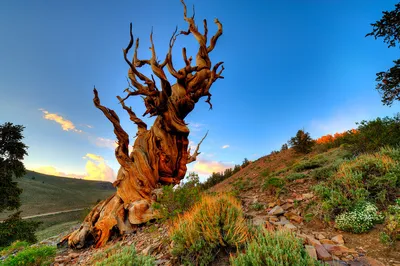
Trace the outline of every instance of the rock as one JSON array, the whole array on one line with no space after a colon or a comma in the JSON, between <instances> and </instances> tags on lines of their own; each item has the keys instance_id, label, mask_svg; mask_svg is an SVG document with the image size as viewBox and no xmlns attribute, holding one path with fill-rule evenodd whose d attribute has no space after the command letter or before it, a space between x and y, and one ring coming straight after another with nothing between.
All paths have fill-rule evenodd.
<instances>
[{"instance_id":1,"label":"rock","mask_svg":"<svg viewBox=\"0 0 400 266\"><path fill-rule=\"evenodd\" d=\"M326 263L331 266L348 266L348 263L347 263L343 261L338 260L334 260L332 261L327 261Z\"/></svg>"},{"instance_id":2,"label":"rock","mask_svg":"<svg viewBox=\"0 0 400 266\"><path fill-rule=\"evenodd\" d=\"M259 226L260 225L264 225L265 221L265 219L259 216L257 216L253 218L252 221L253 225Z\"/></svg>"},{"instance_id":3,"label":"rock","mask_svg":"<svg viewBox=\"0 0 400 266\"><path fill-rule=\"evenodd\" d=\"M274 208L270 210L268 214L271 215L273 215L278 216L284 213L285 211L282 209L283 208L279 206L275 206Z\"/></svg>"},{"instance_id":4,"label":"rock","mask_svg":"<svg viewBox=\"0 0 400 266\"><path fill-rule=\"evenodd\" d=\"M322 244L319 241L312 237L307 235L307 242L313 246L316 250L318 259L325 261L329 261L332 260L332 257Z\"/></svg>"},{"instance_id":5,"label":"rock","mask_svg":"<svg viewBox=\"0 0 400 266\"><path fill-rule=\"evenodd\" d=\"M315 246L309 245L305 245L305 248L307 252L311 258L317 259L317 255L316 250L314 247Z\"/></svg>"},{"instance_id":6,"label":"rock","mask_svg":"<svg viewBox=\"0 0 400 266\"><path fill-rule=\"evenodd\" d=\"M298 228L294 225L290 223L284 225L284 229L286 229L292 231L297 229Z\"/></svg>"},{"instance_id":7,"label":"rock","mask_svg":"<svg viewBox=\"0 0 400 266\"><path fill-rule=\"evenodd\" d=\"M331 240L327 239L322 239L320 240L321 244L328 244L335 245L336 243Z\"/></svg>"},{"instance_id":8,"label":"rock","mask_svg":"<svg viewBox=\"0 0 400 266\"><path fill-rule=\"evenodd\" d=\"M349 253L349 249L347 247L339 245L323 244L323 246L327 251L333 255L340 256L341 256L345 253Z\"/></svg>"},{"instance_id":9,"label":"rock","mask_svg":"<svg viewBox=\"0 0 400 266\"><path fill-rule=\"evenodd\" d=\"M287 210L293 207L293 204L291 203L286 203L281 206L283 210Z\"/></svg>"},{"instance_id":10,"label":"rock","mask_svg":"<svg viewBox=\"0 0 400 266\"><path fill-rule=\"evenodd\" d=\"M364 257L359 259L359 262L364 263L363 265L376 266L385 266L385 264L377 260L370 257Z\"/></svg>"},{"instance_id":11,"label":"rock","mask_svg":"<svg viewBox=\"0 0 400 266\"><path fill-rule=\"evenodd\" d=\"M78 253L70 253L68 256L72 259L79 257L81 255Z\"/></svg>"},{"instance_id":12,"label":"rock","mask_svg":"<svg viewBox=\"0 0 400 266\"><path fill-rule=\"evenodd\" d=\"M317 234L316 237L318 240L326 239L326 237L322 234Z\"/></svg>"},{"instance_id":13,"label":"rock","mask_svg":"<svg viewBox=\"0 0 400 266\"><path fill-rule=\"evenodd\" d=\"M158 245L158 243L155 244L151 245L150 245L146 247L146 248L142 250L142 254L145 255L149 255L155 250Z\"/></svg>"},{"instance_id":14,"label":"rock","mask_svg":"<svg viewBox=\"0 0 400 266\"><path fill-rule=\"evenodd\" d=\"M278 222L279 220L279 218L275 216L271 216L270 218L269 216L269 221L272 222Z\"/></svg>"},{"instance_id":15,"label":"rock","mask_svg":"<svg viewBox=\"0 0 400 266\"><path fill-rule=\"evenodd\" d=\"M337 244L342 245L344 244L344 240L342 235L340 234L341 235L337 235L331 238L331 240Z\"/></svg>"},{"instance_id":16,"label":"rock","mask_svg":"<svg viewBox=\"0 0 400 266\"><path fill-rule=\"evenodd\" d=\"M304 219L293 212L289 212L291 211L288 212L283 215L290 220L295 222L297 223L301 223L303 220Z\"/></svg>"},{"instance_id":17,"label":"rock","mask_svg":"<svg viewBox=\"0 0 400 266\"><path fill-rule=\"evenodd\" d=\"M302 194L302 197L304 200L311 199L315 196L314 195L313 193L304 193L306 194Z\"/></svg>"},{"instance_id":18,"label":"rock","mask_svg":"<svg viewBox=\"0 0 400 266\"><path fill-rule=\"evenodd\" d=\"M318 259L325 261L329 261L332 260L332 257L325 248L321 245L319 245L315 246L315 247L317 254Z\"/></svg>"},{"instance_id":19,"label":"rock","mask_svg":"<svg viewBox=\"0 0 400 266\"><path fill-rule=\"evenodd\" d=\"M282 216L280 218L280 222L282 223L286 223L284 224L288 223L289 223L289 222L286 217Z\"/></svg>"}]
</instances>

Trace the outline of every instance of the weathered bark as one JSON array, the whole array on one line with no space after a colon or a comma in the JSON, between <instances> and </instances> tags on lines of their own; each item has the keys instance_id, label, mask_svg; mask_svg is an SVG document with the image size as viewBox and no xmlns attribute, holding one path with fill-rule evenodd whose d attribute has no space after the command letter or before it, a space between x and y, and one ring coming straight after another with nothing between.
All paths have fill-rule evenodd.
<instances>
[{"instance_id":1,"label":"weathered bark","mask_svg":"<svg viewBox=\"0 0 400 266\"><path fill-rule=\"evenodd\" d=\"M148 60L138 60L139 39L136 39L134 55L132 60L127 59L128 53L134 43L132 32L132 23L130 27L130 41L127 48L123 50L124 58L129 66L128 74L130 85L126 90L127 94L124 98L117 97L122 106L128 113L132 122L136 123L138 130L132 152L128 153L129 137L120 124L119 118L114 111L101 105L97 90L94 88L94 103L104 114L113 125L118 141L115 155L120 165L116 181L112 184L117 188L116 194L101 202L88 214L80 228L63 239L68 242L70 247L80 248L88 244L95 243L96 248L104 245L113 233L122 234L135 231L137 225L158 217L157 212L151 208L153 202L157 200L157 193L162 185L177 184L184 178L187 169L186 164L195 161L198 154L198 147L192 155L188 149L188 140L189 130L184 119L194 108L199 99L204 96L208 96L206 101L212 108L210 87L217 79L222 78L221 74L223 70L222 61L212 67L209 54L214 48L218 39L222 34L222 24L215 18L218 29L207 47L207 23L204 19L204 34L199 33L193 17L187 17L187 11L185 3L181 0L184 8L184 19L189 25L188 31L174 32L170 41L169 50L164 61L160 65L157 58L151 32L150 36L152 57ZM186 49L181 52L186 66L176 71L172 62L172 49L176 39L180 34L187 35L193 35L199 44L199 48L196 58L196 64L192 66L192 58L187 58ZM143 115L157 116L151 128L147 130L147 125L125 104L125 100L136 95L143 96L146 111ZM155 76L160 80L161 90L158 89L153 75L150 79L137 70L144 65L150 66ZM165 66L177 82L173 85L169 82L164 71Z\"/></svg>"}]
</instances>

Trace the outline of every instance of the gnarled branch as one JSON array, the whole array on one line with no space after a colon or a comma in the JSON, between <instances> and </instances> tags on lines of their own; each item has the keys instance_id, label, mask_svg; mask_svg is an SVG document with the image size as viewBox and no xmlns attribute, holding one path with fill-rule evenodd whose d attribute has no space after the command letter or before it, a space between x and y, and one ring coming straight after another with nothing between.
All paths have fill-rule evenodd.
<instances>
[{"instance_id":1,"label":"gnarled branch","mask_svg":"<svg viewBox=\"0 0 400 266\"><path fill-rule=\"evenodd\" d=\"M200 146L204 140L207 136L208 134L208 130L207 133L205 135L198 144L193 154L191 156L190 151L190 146L188 152L188 157L187 164L192 163L190 162L196 161L197 157L200 153L199 150Z\"/></svg>"},{"instance_id":2,"label":"gnarled branch","mask_svg":"<svg viewBox=\"0 0 400 266\"><path fill-rule=\"evenodd\" d=\"M115 134L118 140L118 145L115 151L116 158L122 167L127 166L131 161L128 154L129 140L129 136L123 128L121 127L119 118L117 114L112 110L102 105L101 105L96 88L92 91L94 92L94 97L93 101L95 106L103 112L103 113L113 125Z\"/></svg>"}]
</instances>

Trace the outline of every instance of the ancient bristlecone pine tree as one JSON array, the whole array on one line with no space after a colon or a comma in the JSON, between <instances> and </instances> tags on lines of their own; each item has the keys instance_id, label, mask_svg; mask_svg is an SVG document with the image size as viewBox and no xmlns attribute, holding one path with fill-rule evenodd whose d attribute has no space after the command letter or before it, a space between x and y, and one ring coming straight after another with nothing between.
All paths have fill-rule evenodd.
<instances>
[{"instance_id":1,"label":"ancient bristlecone pine tree","mask_svg":"<svg viewBox=\"0 0 400 266\"><path fill-rule=\"evenodd\" d=\"M151 204L157 200L157 192L162 185L177 184L184 178L187 170L186 165L197 159L199 145L192 155L188 149L188 140L189 130L184 120L187 115L194 109L195 105L203 95L207 97L206 101L212 108L210 87L217 79L222 78L221 74L223 70L222 61L212 66L209 55L213 50L218 39L222 34L222 25L216 18L217 31L208 44L207 37L208 32L206 19L204 22L204 34L200 33L194 21L194 15L188 18L186 4L181 0L184 10L184 20L188 23L189 29L178 33L176 29L170 40L168 52L163 62L158 62L151 32L150 36L152 57L148 60L140 60L137 54L139 43L139 38L135 41L135 49L132 60L128 60L128 53L134 44L133 32L130 24L130 41L127 47L123 51L124 58L129 67L128 74L130 85L125 91L127 95L123 98L117 97L123 108L128 112L131 121L135 123L138 128L137 137L134 143L132 153L128 153L129 137L120 124L120 120L115 111L101 105L97 90L94 89L94 103L104 114L113 125L116 136L118 140L115 155L120 165L117 178L113 184L117 190L115 194L104 201L100 202L87 216L79 229L64 238L70 247L79 248L92 243L97 247L104 245L113 233L121 234L134 232L137 226L157 217L157 212L152 209ZM187 57L185 47L182 52L184 67L178 70L173 66L172 49L178 35L190 35L194 36L200 46L195 59L195 65L192 65L192 58ZM129 97L138 95L143 96L146 111L144 115L156 116L154 123L150 128L124 103ZM149 65L156 77L160 80L161 88L157 88L153 74L150 79L137 70L145 65ZM176 80L172 86L165 74L165 68Z\"/></svg>"}]
</instances>

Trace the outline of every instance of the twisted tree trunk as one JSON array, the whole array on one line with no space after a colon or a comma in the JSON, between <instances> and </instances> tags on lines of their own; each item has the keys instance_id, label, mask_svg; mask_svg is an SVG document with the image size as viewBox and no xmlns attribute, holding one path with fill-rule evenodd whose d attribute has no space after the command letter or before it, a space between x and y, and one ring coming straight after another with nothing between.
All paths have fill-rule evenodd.
<instances>
[{"instance_id":1,"label":"twisted tree trunk","mask_svg":"<svg viewBox=\"0 0 400 266\"><path fill-rule=\"evenodd\" d=\"M207 23L204 19L204 35L199 32L194 21L194 16L188 17L185 3L181 0L184 8L184 18L190 28L177 34L177 29L172 35L169 46L169 50L163 63L158 63L151 32L150 36L152 56L150 60L139 60L137 54L140 39L136 39L135 49L133 59L129 60L127 56L134 43L132 32L132 23L130 27L130 41L127 48L123 50L125 60L129 66L128 75L130 82L125 99L117 96L122 106L128 113L132 122L136 124L138 128L137 136L131 153L128 152L129 142L129 137L120 124L119 118L114 111L101 105L97 90L94 89L94 103L104 114L113 125L119 143L114 153L120 165L116 181L112 184L117 188L116 194L101 202L88 214L80 228L64 238L70 247L80 248L92 243L97 247L103 246L113 233L123 234L135 231L137 225L158 217L158 213L152 209L152 203L157 200L157 191L162 185L179 184L186 174L186 164L195 161L198 154L199 144L192 155L188 149L188 141L189 129L183 120L194 108L200 97L207 96L207 102L212 109L210 88L214 81L222 77L223 66L218 70L222 63L218 63L212 67L209 54L214 48L218 39L222 34L222 24L215 18L218 30L207 46ZM182 50L185 66L177 71L174 67L172 61L172 49L177 37L181 35L188 35L192 34L200 45L196 58L196 64L192 66L192 58L187 58L186 49ZM146 111L143 115L157 116L151 128L147 130L147 126L125 103L126 98L137 95L144 96ZM154 77L148 78L137 70L147 64L160 81L161 85L161 91L157 87ZM177 82L172 86L166 77L164 70L165 66Z\"/></svg>"}]
</instances>

